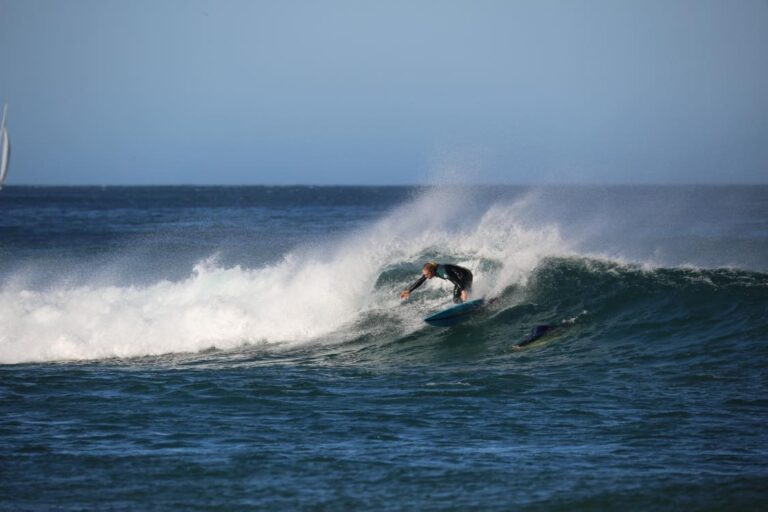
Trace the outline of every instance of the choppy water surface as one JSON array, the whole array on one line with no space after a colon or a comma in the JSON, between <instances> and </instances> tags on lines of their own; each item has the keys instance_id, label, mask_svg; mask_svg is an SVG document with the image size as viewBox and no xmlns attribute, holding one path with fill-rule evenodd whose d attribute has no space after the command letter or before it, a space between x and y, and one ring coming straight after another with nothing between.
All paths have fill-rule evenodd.
<instances>
[{"instance_id":1,"label":"choppy water surface","mask_svg":"<svg viewBox=\"0 0 768 512\"><path fill-rule=\"evenodd\" d=\"M764 509L768 503L768 187L410 189L406 188L6 188L0 196L0 507L7 509L130 509L268 507L305 508L595 510L627 509ZM496 300L470 322L450 329L429 328L421 319L450 301L450 287L432 280L401 304L396 293L413 280L425 259L456 262L474 270L476 294ZM525 347L515 347L535 325L576 321Z\"/></svg>"}]
</instances>

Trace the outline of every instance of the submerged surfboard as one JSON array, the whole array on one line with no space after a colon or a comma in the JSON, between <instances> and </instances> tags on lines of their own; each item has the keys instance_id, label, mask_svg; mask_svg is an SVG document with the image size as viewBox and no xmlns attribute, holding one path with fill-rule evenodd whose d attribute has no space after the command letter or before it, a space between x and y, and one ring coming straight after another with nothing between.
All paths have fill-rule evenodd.
<instances>
[{"instance_id":1,"label":"submerged surfboard","mask_svg":"<svg viewBox=\"0 0 768 512\"><path fill-rule=\"evenodd\" d=\"M484 303L484 299L477 299L456 305L434 314L424 319L425 322L431 325L439 327L446 327L458 324L467 320L482 307Z\"/></svg>"}]
</instances>

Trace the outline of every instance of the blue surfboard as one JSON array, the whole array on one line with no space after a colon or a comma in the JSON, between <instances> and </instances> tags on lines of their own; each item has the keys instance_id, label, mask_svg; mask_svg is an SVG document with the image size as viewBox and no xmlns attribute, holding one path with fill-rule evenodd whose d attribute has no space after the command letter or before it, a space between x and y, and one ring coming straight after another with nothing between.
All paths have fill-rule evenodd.
<instances>
[{"instance_id":1,"label":"blue surfboard","mask_svg":"<svg viewBox=\"0 0 768 512\"><path fill-rule=\"evenodd\" d=\"M424 319L425 322L431 325L439 327L447 327L455 325L468 320L472 315L480 310L484 303L484 299L476 299L460 304L451 307L434 314Z\"/></svg>"}]
</instances>

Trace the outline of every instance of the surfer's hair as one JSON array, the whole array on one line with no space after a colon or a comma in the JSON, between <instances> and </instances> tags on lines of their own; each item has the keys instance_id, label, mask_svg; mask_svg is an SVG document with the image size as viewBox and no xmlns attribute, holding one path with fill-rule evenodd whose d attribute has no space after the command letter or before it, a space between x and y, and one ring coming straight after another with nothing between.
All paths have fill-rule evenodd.
<instances>
[{"instance_id":1,"label":"surfer's hair","mask_svg":"<svg viewBox=\"0 0 768 512\"><path fill-rule=\"evenodd\" d=\"M435 274L437 270L438 265L437 263L433 261L429 261L423 266L422 270L428 270L431 274Z\"/></svg>"}]
</instances>

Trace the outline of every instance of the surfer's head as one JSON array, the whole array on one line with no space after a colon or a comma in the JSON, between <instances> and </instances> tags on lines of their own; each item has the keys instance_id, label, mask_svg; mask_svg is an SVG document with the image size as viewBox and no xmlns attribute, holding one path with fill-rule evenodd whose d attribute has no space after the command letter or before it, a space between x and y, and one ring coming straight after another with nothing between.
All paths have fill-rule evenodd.
<instances>
[{"instance_id":1,"label":"surfer's head","mask_svg":"<svg viewBox=\"0 0 768 512\"><path fill-rule=\"evenodd\" d=\"M422 274L428 279L434 277L436 274L438 264L434 261L430 261L423 266L422 270Z\"/></svg>"}]
</instances>

